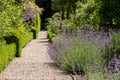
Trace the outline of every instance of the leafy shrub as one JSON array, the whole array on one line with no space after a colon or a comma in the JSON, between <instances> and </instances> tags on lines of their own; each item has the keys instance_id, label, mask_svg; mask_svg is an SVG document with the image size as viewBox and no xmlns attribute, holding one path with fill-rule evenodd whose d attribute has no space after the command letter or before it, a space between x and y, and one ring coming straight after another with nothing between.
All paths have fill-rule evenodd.
<instances>
[{"instance_id":1,"label":"leafy shrub","mask_svg":"<svg viewBox=\"0 0 120 80\"><path fill-rule=\"evenodd\" d=\"M94 2L94 0L93 1L89 0L86 2L88 3L78 2L77 3L77 7L76 14L74 20L75 24L78 24L76 25L81 27L81 25L85 25L86 24L90 26L90 28L98 28L99 26L99 22L100 22L98 13L99 9L99 5L96 5L98 4Z\"/></svg>"},{"instance_id":2,"label":"leafy shrub","mask_svg":"<svg viewBox=\"0 0 120 80\"><path fill-rule=\"evenodd\" d=\"M56 13L51 17L53 18L49 18L47 19L48 21L47 28L48 36L51 42L52 41L53 41L56 36L62 33L62 32L64 28L68 30L72 30L74 25L72 21L67 19L65 20L61 20L61 18L60 13Z\"/></svg>"},{"instance_id":3,"label":"leafy shrub","mask_svg":"<svg viewBox=\"0 0 120 80\"><path fill-rule=\"evenodd\" d=\"M16 51L16 45L14 44L8 44L10 45L5 44L3 48L2 46L0 49L0 72L4 69L11 60L15 57Z\"/></svg>"}]
</instances>

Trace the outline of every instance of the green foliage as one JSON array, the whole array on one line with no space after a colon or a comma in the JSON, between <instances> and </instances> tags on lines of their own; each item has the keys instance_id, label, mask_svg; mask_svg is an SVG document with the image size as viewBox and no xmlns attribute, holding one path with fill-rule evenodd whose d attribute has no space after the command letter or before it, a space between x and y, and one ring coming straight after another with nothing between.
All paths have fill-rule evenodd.
<instances>
[{"instance_id":1,"label":"green foliage","mask_svg":"<svg viewBox=\"0 0 120 80\"><path fill-rule=\"evenodd\" d=\"M25 44L33 38L33 33L29 31L31 31L31 26L33 26L31 23L29 26L29 22L25 23L25 21L23 24L23 18L22 20L23 12L24 10L22 9L26 9L28 8L34 10L35 14L31 16L33 16L33 18L35 17L35 23L36 21L35 29L37 33L36 32L36 36L39 30L37 29L40 29L40 17L39 12L42 10L36 6L33 2L35 1L33 0L29 0L31 1L27 0L28 1L23 0L8 0L10 1L5 0L1 0L0 3L1 3L0 8L0 40L5 41L3 40L2 39L3 36L7 41L7 43L16 43L16 47L17 45L16 50L17 48L16 56L20 56L21 54L22 47L26 45ZM37 16L36 18L35 16L36 14Z\"/></svg>"},{"instance_id":2,"label":"green foliage","mask_svg":"<svg viewBox=\"0 0 120 80\"><path fill-rule=\"evenodd\" d=\"M48 36L51 42L52 41L53 41L56 36L60 34L62 34L60 33L64 30L62 29L72 30L74 27L74 22L73 24L72 20L67 20L69 19L63 20L62 21L61 17L60 13L56 13L51 17L53 18L49 18L47 19L48 21L47 28Z\"/></svg>"},{"instance_id":3,"label":"green foliage","mask_svg":"<svg viewBox=\"0 0 120 80\"><path fill-rule=\"evenodd\" d=\"M92 27L96 28L97 27L111 26L114 25L119 27L120 23L119 21L120 19L120 15L119 17L120 11L118 7L120 6L120 5L118 0L112 0L108 1L102 0L87 0L87 2L80 2L82 1L77 2L77 6L75 18L75 21L78 26L81 25L87 24L91 26Z\"/></svg>"},{"instance_id":4,"label":"green foliage","mask_svg":"<svg viewBox=\"0 0 120 80\"><path fill-rule=\"evenodd\" d=\"M8 44L10 45L5 44L3 48L2 46L0 49L0 72L5 68L10 61L14 58L16 51L16 45L14 44Z\"/></svg>"},{"instance_id":5,"label":"green foliage","mask_svg":"<svg viewBox=\"0 0 120 80\"><path fill-rule=\"evenodd\" d=\"M30 1L26 1L23 5L23 8L26 9L30 9L34 11L33 14L39 13L41 13L43 9L44 8L39 8L36 4ZM34 16L35 15L33 15L33 16Z\"/></svg>"},{"instance_id":6,"label":"green foliage","mask_svg":"<svg viewBox=\"0 0 120 80\"><path fill-rule=\"evenodd\" d=\"M7 32L9 32L9 28L14 27L12 28L17 28L23 24L21 17L22 15L22 8L21 10L20 6L15 5L11 5L13 4L8 1L5 1L7 2L3 2L7 4L1 6L5 7L4 8L4 9L0 11L0 35L1 37L6 35Z\"/></svg>"},{"instance_id":7,"label":"green foliage","mask_svg":"<svg viewBox=\"0 0 120 80\"><path fill-rule=\"evenodd\" d=\"M63 16L61 16L63 20L65 15L66 15L66 18L69 19L70 17L70 16L71 13L75 13L76 7L76 2L78 1L80 1L84 2L84 0L52 0L52 7L53 11L57 11L62 13L60 14ZM65 14L65 13L66 13L67 14Z\"/></svg>"},{"instance_id":8,"label":"green foliage","mask_svg":"<svg viewBox=\"0 0 120 80\"><path fill-rule=\"evenodd\" d=\"M120 14L119 16L120 12L119 6L120 8L119 0L108 0L110 1L101 0L101 6L99 10L100 22L101 25L117 25L119 28L120 22Z\"/></svg>"},{"instance_id":9,"label":"green foliage","mask_svg":"<svg viewBox=\"0 0 120 80\"><path fill-rule=\"evenodd\" d=\"M56 37L56 34L52 32L49 30L47 31L48 37L50 42L53 42L55 37Z\"/></svg>"},{"instance_id":10,"label":"green foliage","mask_svg":"<svg viewBox=\"0 0 120 80\"><path fill-rule=\"evenodd\" d=\"M87 80L106 80L105 77L104 73L101 72L91 73L88 72L86 75Z\"/></svg>"},{"instance_id":11,"label":"green foliage","mask_svg":"<svg viewBox=\"0 0 120 80\"><path fill-rule=\"evenodd\" d=\"M48 20L48 23L46 29L47 27L48 38L49 36L50 41L52 41L55 36L56 38L56 34L59 34L60 33L59 28L61 28L61 24L62 26L61 21L60 19L59 21L60 16L59 13L57 13L53 15L53 19L51 18L46 19Z\"/></svg>"},{"instance_id":12,"label":"green foliage","mask_svg":"<svg viewBox=\"0 0 120 80\"><path fill-rule=\"evenodd\" d=\"M120 55L120 34L114 34L111 40L108 44L107 43L104 51L105 51L105 57L104 55L105 59L109 60L110 59L115 55Z\"/></svg>"},{"instance_id":13,"label":"green foliage","mask_svg":"<svg viewBox=\"0 0 120 80\"><path fill-rule=\"evenodd\" d=\"M111 0L107 1L103 0L52 0L52 4L53 4L52 6L53 10L57 11L61 13L61 18L63 19L65 18L65 14L67 19L70 19L70 15L74 15L71 17L74 18L74 21L77 26L83 25L87 24L90 25L91 28L97 28L102 26L102 27L106 26L117 27L119 28L120 22L120 15L119 17L120 12L119 7L120 7L119 0Z\"/></svg>"},{"instance_id":14,"label":"green foliage","mask_svg":"<svg viewBox=\"0 0 120 80\"><path fill-rule=\"evenodd\" d=\"M38 13L42 11L42 9L41 8L38 8L38 6L35 5L35 4L29 1L15 0L15 1L14 0L7 1L7 0L2 0L2 1L0 1L1 5L0 5L0 25L1 27L0 27L0 35L2 37L2 36L5 36L7 32L9 32L9 28L15 28L15 29L19 29L19 27L24 25L26 28L25 28L27 30L28 29L28 30L31 29L31 27L29 27L29 29L28 29L28 26L25 26L26 24L29 24L29 23L23 24L23 19L22 19L23 13L24 13L23 11L24 11L23 9L31 9L33 12L31 12L32 16L34 19L35 15L38 15ZM13 3L25 2L25 3L21 3L22 4L22 6L21 5L17 5ZM41 24L39 23L40 20L36 22L38 22L38 24ZM30 24L29 26L31 26ZM33 0L32 0L33 1ZM33 26L33 25L32 26Z\"/></svg>"},{"instance_id":15,"label":"green foliage","mask_svg":"<svg viewBox=\"0 0 120 80\"><path fill-rule=\"evenodd\" d=\"M21 35L22 37L21 42L22 48L31 40L33 39L33 33L31 32L27 33Z\"/></svg>"},{"instance_id":16,"label":"green foliage","mask_svg":"<svg viewBox=\"0 0 120 80\"><path fill-rule=\"evenodd\" d=\"M15 0L8 0L10 1L6 0L1 0L0 3L1 4L0 7L0 11L4 10L9 7L10 7L14 4Z\"/></svg>"},{"instance_id":17,"label":"green foliage","mask_svg":"<svg viewBox=\"0 0 120 80\"><path fill-rule=\"evenodd\" d=\"M100 6L93 1L88 0L88 2L86 3L81 2L77 2L77 8L75 17L74 21L76 22L74 23L78 25L76 26L82 25L86 25L84 24L90 25L91 28L95 28L99 26L99 21L100 23L98 13L99 9L98 11L99 7Z\"/></svg>"},{"instance_id":18,"label":"green foliage","mask_svg":"<svg viewBox=\"0 0 120 80\"><path fill-rule=\"evenodd\" d=\"M111 74L103 70L98 72L92 73L87 73L86 75L86 79L89 80L120 80L120 76L119 78L120 72L113 74ZM107 69L106 68L106 70L107 70Z\"/></svg>"}]
</instances>

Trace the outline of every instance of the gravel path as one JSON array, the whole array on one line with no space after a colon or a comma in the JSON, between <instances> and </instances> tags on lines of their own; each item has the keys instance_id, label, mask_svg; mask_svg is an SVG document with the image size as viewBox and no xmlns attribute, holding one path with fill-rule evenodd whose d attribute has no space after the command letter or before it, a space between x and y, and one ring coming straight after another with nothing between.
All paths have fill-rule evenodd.
<instances>
[{"instance_id":1,"label":"gravel path","mask_svg":"<svg viewBox=\"0 0 120 80\"><path fill-rule=\"evenodd\" d=\"M47 35L46 31L41 31L40 30L38 39L33 40L26 45L27 46L23 48L22 53L22 57L18 58L16 58L12 61L10 63L6 68L0 75L0 80L72 80L71 76L62 71L63 70L58 69L58 68L49 57L47 54L48 40L46 37L47 37Z\"/></svg>"}]
</instances>

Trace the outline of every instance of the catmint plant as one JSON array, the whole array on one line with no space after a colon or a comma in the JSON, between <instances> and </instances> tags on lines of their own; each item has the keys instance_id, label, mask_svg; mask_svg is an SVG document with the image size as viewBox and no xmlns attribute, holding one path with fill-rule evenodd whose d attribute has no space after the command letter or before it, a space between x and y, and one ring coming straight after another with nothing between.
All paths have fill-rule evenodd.
<instances>
[{"instance_id":1,"label":"catmint plant","mask_svg":"<svg viewBox=\"0 0 120 80\"><path fill-rule=\"evenodd\" d=\"M108 34L104 32L97 32L90 30L79 30L75 32L64 28L62 33L61 34L60 36L59 34L59 38L56 38L53 43L51 47L48 49L48 53L55 62L58 63L61 68L65 70L68 70L68 72L72 72L74 74L80 74L85 72L86 71L93 71L97 68L101 68L102 66L103 54L101 54L102 47L103 48L104 48L106 43L109 42L110 38L106 35ZM94 69L91 68L95 67L94 68Z\"/></svg>"}]
</instances>

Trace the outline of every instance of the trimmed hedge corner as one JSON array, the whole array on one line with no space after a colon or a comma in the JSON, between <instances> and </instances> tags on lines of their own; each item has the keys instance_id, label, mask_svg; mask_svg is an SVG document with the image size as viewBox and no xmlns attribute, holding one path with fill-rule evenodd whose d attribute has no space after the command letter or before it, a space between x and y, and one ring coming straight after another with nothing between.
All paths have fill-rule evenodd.
<instances>
[{"instance_id":1,"label":"trimmed hedge corner","mask_svg":"<svg viewBox=\"0 0 120 80\"><path fill-rule=\"evenodd\" d=\"M18 31L14 29L11 29L10 34L7 36L3 38L5 39L7 44L14 43L16 44L16 57L20 57L22 52L22 48L31 40L33 39L33 34L34 33L30 32L23 34Z\"/></svg>"},{"instance_id":2,"label":"trimmed hedge corner","mask_svg":"<svg viewBox=\"0 0 120 80\"><path fill-rule=\"evenodd\" d=\"M16 46L13 42L12 44L5 44L4 47L1 47L0 52L0 72L4 69L11 60L15 57L16 51Z\"/></svg>"}]
</instances>

